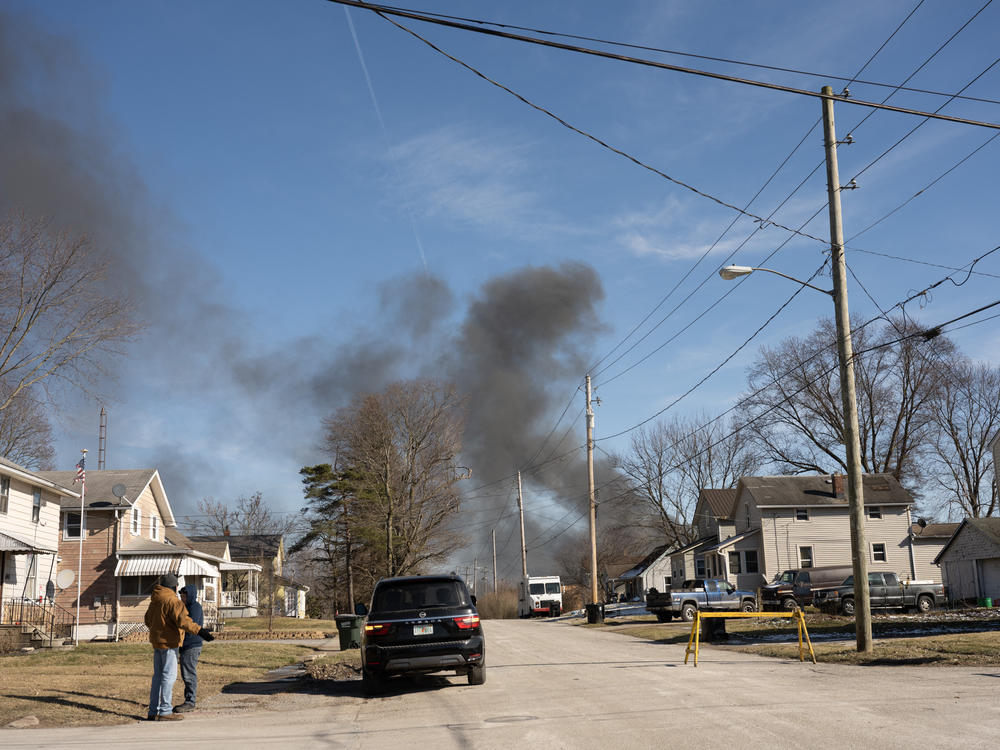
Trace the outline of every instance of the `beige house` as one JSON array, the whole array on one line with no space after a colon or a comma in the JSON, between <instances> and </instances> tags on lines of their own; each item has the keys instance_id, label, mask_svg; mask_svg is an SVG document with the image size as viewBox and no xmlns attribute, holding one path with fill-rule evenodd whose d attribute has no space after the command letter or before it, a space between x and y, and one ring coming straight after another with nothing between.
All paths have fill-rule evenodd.
<instances>
[{"instance_id":1,"label":"beige house","mask_svg":"<svg viewBox=\"0 0 1000 750\"><path fill-rule=\"evenodd\" d=\"M722 576L741 589L754 590L786 569L852 564L849 512L842 475L743 477L734 490L702 490L693 520L700 540L674 554L675 579ZM933 564L934 546L942 544L935 528L925 537L911 531L912 496L889 473L864 476L866 551L870 571L895 572L902 580L941 580L939 569Z\"/></svg>"},{"instance_id":2,"label":"beige house","mask_svg":"<svg viewBox=\"0 0 1000 750\"><path fill-rule=\"evenodd\" d=\"M943 578L943 571L940 565L935 563L935 559L941 552L960 524L956 523L925 523L921 520L911 525L910 534L910 545L914 580L932 580L939 583Z\"/></svg>"},{"instance_id":3,"label":"beige house","mask_svg":"<svg viewBox=\"0 0 1000 750\"><path fill-rule=\"evenodd\" d=\"M933 562L940 565L949 598L953 600L967 600L990 598L995 602L1000 601L1000 517L966 518L959 525Z\"/></svg>"}]
</instances>

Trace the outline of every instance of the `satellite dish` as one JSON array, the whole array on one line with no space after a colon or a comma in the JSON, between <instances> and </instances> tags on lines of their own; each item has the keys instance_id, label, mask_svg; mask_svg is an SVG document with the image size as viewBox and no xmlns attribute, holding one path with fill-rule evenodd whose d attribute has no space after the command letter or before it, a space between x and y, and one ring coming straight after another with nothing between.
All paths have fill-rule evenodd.
<instances>
[{"instance_id":1,"label":"satellite dish","mask_svg":"<svg viewBox=\"0 0 1000 750\"><path fill-rule=\"evenodd\" d=\"M59 572L56 579L56 583L60 589L66 589L73 584L75 577L75 573L70 569L64 569Z\"/></svg>"},{"instance_id":2,"label":"satellite dish","mask_svg":"<svg viewBox=\"0 0 1000 750\"><path fill-rule=\"evenodd\" d=\"M917 523L921 528L925 528L927 525L927 521L923 518L918 518Z\"/></svg>"},{"instance_id":3,"label":"satellite dish","mask_svg":"<svg viewBox=\"0 0 1000 750\"><path fill-rule=\"evenodd\" d=\"M116 497L120 499L124 497L127 489L125 485L121 483L117 483L112 488L112 494Z\"/></svg>"}]
</instances>

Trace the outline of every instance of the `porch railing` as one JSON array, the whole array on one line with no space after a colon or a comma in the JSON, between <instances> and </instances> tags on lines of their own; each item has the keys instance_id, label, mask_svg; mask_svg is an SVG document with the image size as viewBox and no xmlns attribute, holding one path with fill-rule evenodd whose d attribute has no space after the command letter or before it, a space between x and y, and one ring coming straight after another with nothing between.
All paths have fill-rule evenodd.
<instances>
[{"instance_id":1,"label":"porch railing","mask_svg":"<svg viewBox=\"0 0 1000 750\"><path fill-rule=\"evenodd\" d=\"M74 613L46 599L38 600L20 598L4 600L0 615L0 623L19 625L24 633L29 633L52 646L55 641L72 637L76 621Z\"/></svg>"},{"instance_id":2,"label":"porch railing","mask_svg":"<svg viewBox=\"0 0 1000 750\"><path fill-rule=\"evenodd\" d=\"M258 606L258 597L256 592L250 591L221 591L220 607L254 607Z\"/></svg>"}]
</instances>

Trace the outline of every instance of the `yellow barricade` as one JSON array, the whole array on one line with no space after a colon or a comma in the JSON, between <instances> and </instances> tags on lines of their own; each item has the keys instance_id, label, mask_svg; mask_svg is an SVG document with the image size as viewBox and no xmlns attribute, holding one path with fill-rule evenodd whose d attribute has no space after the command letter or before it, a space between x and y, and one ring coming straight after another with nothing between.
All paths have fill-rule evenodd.
<instances>
[{"instance_id":1,"label":"yellow barricade","mask_svg":"<svg viewBox=\"0 0 1000 750\"><path fill-rule=\"evenodd\" d=\"M688 664L688 658L693 652L694 656L694 666L697 667L698 661L701 626L701 619L706 618L741 619L750 618L778 618L787 619L791 618L797 620L799 651L800 661L804 661L806 646L814 665L816 661L815 656L802 611L797 609L791 612L696 612L695 618L692 624L692 629L686 651L684 663Z\"/></svg>"}]
</instances>

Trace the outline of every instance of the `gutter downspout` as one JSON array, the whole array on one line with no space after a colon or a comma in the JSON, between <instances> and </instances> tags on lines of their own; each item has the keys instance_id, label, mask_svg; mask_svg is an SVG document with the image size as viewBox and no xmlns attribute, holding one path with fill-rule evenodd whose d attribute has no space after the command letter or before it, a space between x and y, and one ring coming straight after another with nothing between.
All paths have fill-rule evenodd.
<instances>
[{"instance_id":1,"label":"gutter downspout","mask_svg":"<svg viewBox=\"0 0 1000 750\"><path fill-rule=\"evenodd\" d=\"M119 594L120 590L119 581L117 576L113 576L114 596L112 615L114 623L114 632L113 636L114 642L119 642L119 619L120 603ZM112 541L112 553L115 559L117 567L118 558L117 554L119 546L120 522L120 517L119 508L115 508Z\"/></svg>"}]
</instances>

